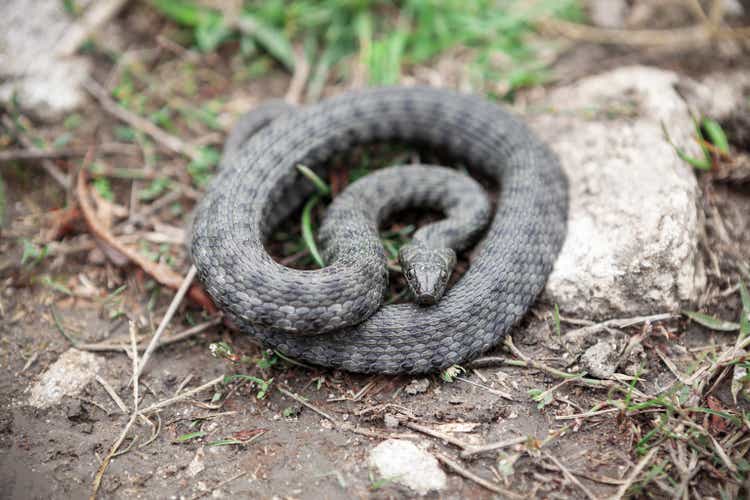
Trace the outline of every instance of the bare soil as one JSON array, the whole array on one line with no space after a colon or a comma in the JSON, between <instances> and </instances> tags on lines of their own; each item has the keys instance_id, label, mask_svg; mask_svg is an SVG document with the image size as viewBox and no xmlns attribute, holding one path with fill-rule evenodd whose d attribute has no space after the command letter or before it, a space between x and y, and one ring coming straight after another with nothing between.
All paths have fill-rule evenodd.
<instances>
[{"instance_id":1,"label":"bare soil","mask_svg":"<svg viewBox=\"0 0 750 500\"><path fill-rule=\"evenodd\" d=\"M269 394L261 400L252 384L231 382L164 409L159 415L161 427L154 441L142 447L154 430L138 422L129 435L139 438L130 451L111 460L99 492L101 498L195 498L199 497L298 498L402 498L410 494L395 483L373 475L368 466L368 451L388 435L417 440L433 451L456 457L457 447L403 426L393 429L384 425L384 415L408 411L413 421L475 445L529 435L539 440L532 446L486 454L462 461L463 467L526 498L582 498L584 494L549 457L557 458L596 498L612 495L639 457L632 450L642 435L638 422L617 412L577 419L565 417L587 411L610 396L607 391L565 384L542 409L529 396L529 390L553 388L561 380L539 370L508 366L470 370L464 377L484 388L461 381L443 382L438 374L429 376L427 392L411 395L406 391L412 377L364 376L293 365L281 360L268 369L212 357L208 345L222 340L253 360L262 359L262 350L248 338L219 325L187 340L157 350L142 377L143 407L171 396L188 377L187 389L198 386L222 374L247 373L273 381ZM55 226L51 211L62 208L68 195L38 169L27 166L3 169L8 209L0 249L0 498L81 498L90 495L96 469L129 418L94 380L81 393L45 410L28 406L29 389L55 360L72 346L57 328L51 311L58 311L63 328L81 342L127 337L127 320L109 317L117 309L151 329L163 315L173 295L131 266L116 266L94 247L62 256L51 255L34 265L20 265L23 238L32 239ZM741 277L740 263L750 263L750 186L702 179L707 209L716 207L730 241L723 241L715 220L707 216L706 265L711 270L703 307L720 317L737 318L741 307L737 294L720 295ZM208 95L244 96L247 104L284 94L289 76L275 71L247 80L213 79L232 72L229 54L175 56L163 50L157 80L191 57ZM722 334L680 320L664 323L668 337L651 336L645 344L645 389L665 386L675 379L654 350L682 353L679 366L687 366L699 356L694 348L733 343L736 334ZM602 59L656 64L692 74L738 66L736 58L718 59L710 52L664 57L581 46L557 63L560 74L581 75L597 72ZM569 362L556 335L550 304L538 303L513 333L514 344L529 358L561 369ZM121 352L97 353L105 366L99 374L130 405L131 359ZM113 118L93 104L81 113L86 121L76 133L82 144L112 140ZM495 494L476 483L451 472L447 491L427 497L456 498L490 498ZM197 306L183 302L169 329L174 333L202 320L204 313ZM732 479L705 471L694 491L714 498ZM180 228L194 201L187 195L174 209L157 212L161 222ZM115 306L99 296L82 298L82 276L105 295L126 284ZM119 29L153 41L152 24L140 30L127 12L117 21ZM339 427L274 388L285 387L335 418ZM247 444L209 445L219 440L265 429L261 437ZM714 393L723 407L735 407L726 382ZM37 126L37 132L53 139L64 130L59 126ZM441 424L474 423L469 432L448 432ZM111 61L103 61L94 77L103 82L112 70ZM129 182L114 183L118 200L127 200ZM157 168L171 169L176 161L184 171L184 161L164 156ZM74 222L66 239L87 232L81 220ZM222 135L205 131L208 143L220 144ZM183 249L170 249L175 260L186 263ZM177 438L199 430L205 435L180 442ZM73 297L50 285L52 281L73 291ZM507 479L501 471L512 467L502 459L516 459ZM122 166L138 167L138 159L125 159ZM632 335L643 333L641 325L626 329ZM601 58L579 57L587 52L601 54ZM493 354L512 357L500 347ZM509 392L511 401L492 391ZM563 333L576 326L563 322ZM72 167L74 162L60 161L62 167Z\"/></svg>"}]
</instances>

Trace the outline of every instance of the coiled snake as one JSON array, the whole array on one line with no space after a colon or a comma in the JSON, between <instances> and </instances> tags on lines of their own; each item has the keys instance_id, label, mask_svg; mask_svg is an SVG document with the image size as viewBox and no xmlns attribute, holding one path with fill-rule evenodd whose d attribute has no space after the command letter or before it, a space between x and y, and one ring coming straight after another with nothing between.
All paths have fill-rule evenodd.
<instances>
[{"instance_id":1,"label":"coiled snake","mask_svg":"<svg viewBox=\"0 0 750 500\"><path fill-rule=\"evenodd\" d=\"M483 98L426 87L387 87L350 92L292 112L282 105L268 105L242 119L228 141L220 171L196 210L190 254L207 291L240 329L287 356L324 366L366 373L424 373L467 361L494 346L525 313L543 288L565 236L568 204L567 182L555 155L517 118ZM442 150L472 171L498 181L499 196L493 216L476 184L447 169L419 166L386 168L351 186L331 206L319 233L328 267L318 270L293 270L274 261L264 245L272 230L295 210L315 189L296 167L305 164L324 177L329 159L356 146L393 141ZM449 218L419 230L399 256L419 303L380 306L387 281L384 251L378 238L377 223L394 210L424 204L442 209ZM493 218L466 274L439 299L456 255L452 251L468 244L488 218Z\"/></svg>"}]
</instances>

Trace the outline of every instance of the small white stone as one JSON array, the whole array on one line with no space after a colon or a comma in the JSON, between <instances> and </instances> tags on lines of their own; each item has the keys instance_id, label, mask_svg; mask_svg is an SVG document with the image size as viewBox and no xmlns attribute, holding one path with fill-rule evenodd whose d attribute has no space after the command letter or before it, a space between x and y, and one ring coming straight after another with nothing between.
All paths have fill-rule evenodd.
<instances>
[{"instance_id":1,"label":"small white stone","mask_svg":"<svg viewBox=\"0 0 750 500\"><path fill-rule=\"evenodd\" d=\"M399 421L397 417L391 414L385 414L384 417L384 423L387 428L393 429L398 427L399 425Z\"/></svg>"},{"instance_id":2,"label":"small white stone","mask_svg":"<svg viewBox=\"0 0 750 500\"><path fill-rule=\"evenodd\" d=\"M439 491L445 489L447 485L447 478L434 456L419 448L411 441L396 439L390 439L381 443L370 451L370 466L376 469L379 477L404 485L420 495L424 495L433 490Z\"/></svg>"},{"instance_id":3,"label":"small white stone","mask_svg":"<svg viewBox=\"0 0 750 500\"><path fill-rule=\"evenodd\" d=\"M429 379L425 378L419 379L414 379L405 387L404 391L410 395L414 395L426 392L429 387L430 383Z\"/></svg>"},{"instance_id":4,"label":"small white stone","mask_svg":"<svg viewBox=\"0 0 750 500\"><path fill-rule=\"evenodd\" d=\"M30 405L39 408L44 408L58 404L64 396L72 396L77 394L95 377L101 366L100 358L91 353L74 349L69 349L58 358L42 375L39 381L32 387L29 401Z\"/></svg>"},{"instance_id":5,"label":"small white stone","mask_svg":"<svg viewBox=\"0 0 750 500\"><path fill-rule=\"evenodd\" d=\"M585 372L594 377L605 379L609 379L615 372L617 367L620 350L616 342L610 339L604 339L589 347L582 355L580 359L581 366Z\"/></svg>"}]
</instances>

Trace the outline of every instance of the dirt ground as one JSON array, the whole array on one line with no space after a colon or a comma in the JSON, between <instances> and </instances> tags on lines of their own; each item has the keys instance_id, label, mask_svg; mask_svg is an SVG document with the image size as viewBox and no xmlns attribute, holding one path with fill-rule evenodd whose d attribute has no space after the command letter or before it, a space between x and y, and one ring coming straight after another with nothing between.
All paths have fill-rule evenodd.
<instances>
[{"instance_id":1,"label":"dirt ground","mask_svg":"<svg viewBox=\"0 0 750 500\"><path fill-rule=\"evenodd\" d=\"M622 396L610 387L595 388L567 382L532 364L472 367L458 380L447 382L434 373L420 389L411 377L365 376L296 365L274 356L272 367L262 363L263 349L220 324L188 339L157 349L141 378L141 409L226 374L248 374L272 382L267 396L258 398L258 384L241 380L219 384L151 415L151 423L136 421L121 448L129 451L113 458L104 474L98 494L103 498L402 498L410 493L390 478L379 478L368 466L368 452L387 437L401 437L421 443L432 453L452 457L468 471L522 498L563 498L610 497L624 484L642 457L637 448L658 417L621 411L595 412L598 405ZM5 169L7 219L0 240L0 498L82 498L90 495L96 472L129 418L98 381L90 381L79 395L63 398L60 404L42 409L28 405L31 386L72 344L62 332L85 344L128 338L128 318L134 319L143 333L152 331L167 309L174 292L161 287L133 265L118 265L94 245L82 220L75 220L64 230L66 244L81 247L68 252L57 250L36 262L34 256L24 258L23 239L34 240L42 232L60 230L60 210L70 196L39 169L22 166ZM705 258L709 281L700 309L722 318L737 319L742 308L738 293L722 293L737 283L750 259L750 183L723 182L704 174L700 179L706 208ZM639 389L649 395L677 380L659 354L668 352L683 368L702 361L702 354L735 342L736 332L721 333L680 319L622 328L631 336L644 335L645 362ZM557 84L619 65L639 62L661 66L694 76L747 65L748 59L733 55L717 56L709 49L688 54L658 53L582 45L572 46L556 63ZM228 54L170 55L151 67L159 80L188 58L211 95L232 95L237 107L284 94L290 76L276 69L249 80L214 83L211 79L231 70ZM530 360L564 370L567 365L550 304L538 303L513 333L514 346ZM746 462L735 464L740 473L728 475L717 458L707 457L707 465L690 481L690 494L702 498L749 494L743 481ZM98 373L131 408L132 361L123 352L94 352L102 365ZM112 141L117 121L93 103L80 114L85 118L76 133L79 143ZM676 476L668 460L655 461L628 487L632 496L669 496L652 481ZM496 493L446 467L449 488L428 498L492 498ZM422 426L472 446L529 435L524 443L458 460L458 446L416 428ZM199 193L188 193L157 213L162 224L180 229ZM168 335L207 320L202 308L185 300L169 326ZM728 380L714 389L715 410L745 414L747 404L733 402ZM131 11L116 19L120 31L145 36ZM231 346L234 360L213 356L208 345L223 342ZM95 79L105 82L114 66L99 54ZM220 145L223 133L200 129L204 143ZM181 272L188 268L183 248L169 249ZM36 132L50 138L60 135L60 126L37 126ZM129 183L113 184L117 200L127 200ZM553 388L551 399L541 405L529 395ZM160 168L184 170L184 161L169 157ZM487 355L519 360L502 346ZM288 392L302 397L330 419L288 396ZM400 417L401 426L387 427L385 415ZM562 319L561 334L581 326ZM726 127L731 141L743 132ZM137 167L138 158L124 161L127 167ZM59 161L61 168L75 167L72 161ZM717 212L726 231L717 230Z\"/></svg>"}]
</instances>

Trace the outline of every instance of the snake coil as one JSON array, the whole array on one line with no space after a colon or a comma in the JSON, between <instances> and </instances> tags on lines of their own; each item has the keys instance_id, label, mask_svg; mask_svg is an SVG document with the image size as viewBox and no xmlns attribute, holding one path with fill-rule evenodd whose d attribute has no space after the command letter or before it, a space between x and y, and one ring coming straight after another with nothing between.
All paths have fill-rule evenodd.
<instances>
[{"instance_id":1,"label":"snake coil","mask_svg":"<svg viewBox=\"0 0 750 500\"><path fill-rule=\"evenodd\" d=\"M220 171L197 208L190 250L198 275L210 295L240 329L286 355L319 365L366 373L422 373L467 361L496 345L522 317L543 288L565 237L568 205L567 182L556 156L517 118L483 98L426 87L386 87L347 93L280 116L242 142L234 138L236 150L226 154ZM330 215L323 226L336 228L329 246L340 249L329 266L315 271L293 270L273 261L264 245L272 230L311 194L310 182L295 168L302 163L324 176L327 160L356 146L390 141L424 146L443 150L471 171L492 178L499 184L499 196L494 214L469 269L436 305L401 304L372 307L373 301L379 305L386 275L378 248L369 248L373 230L362 230L345 211ZM408 200L415 188L404 182L399 195ZM342 237L351 241L342 251Z\"/></svg>"}]
</instances>

